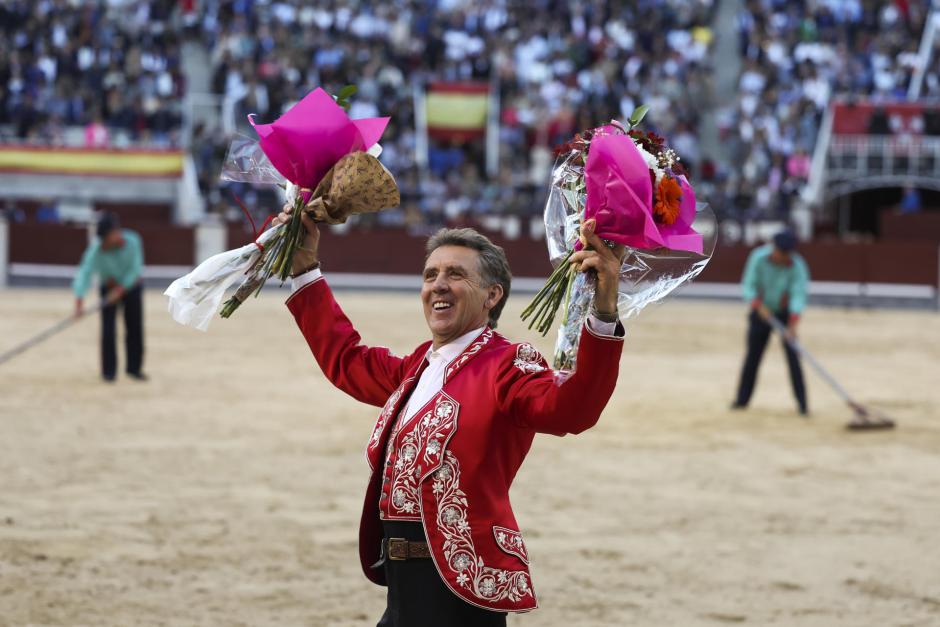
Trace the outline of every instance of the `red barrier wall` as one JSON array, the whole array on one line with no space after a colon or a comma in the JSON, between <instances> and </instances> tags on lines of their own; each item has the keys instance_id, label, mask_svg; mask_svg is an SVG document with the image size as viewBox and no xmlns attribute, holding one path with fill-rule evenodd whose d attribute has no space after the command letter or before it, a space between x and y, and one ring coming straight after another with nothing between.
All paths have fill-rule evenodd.
<instances>
[{"instance_id":1,"label":"red barrier wall","mask_svg":"<svg viewBox=\"0 0 940 627\"><path fill-rule=\"evenodd\" d=\"M934 210L911 214L900 214L894 210L886 210L879 213L879 236L882 241L916 241L940 244L940 210Z\"/></svg>"},{"instance_id":2,"label":"red barrier wall","mask_svg":"<svg viewBox=\"0 0 940 627\"><path fill-rule=\"evenodd\" d=\"M87 244L87 230L83 227L22 223L24 224L12 223L9 227L9 257L11 262L66 265L77 264Z\"/></svg>"},{"instance_id":3,"label":"red barrier wall","mask_svg":"<svg viewBox=\"0 0 940 627\"><path fill-rule=\"evenodd\" d=\"M813 279L819 281L898 283L937 286L938 282L938 247L935 243L911 241L856 244L815 242L800 245L799 250L808 262ZM326 271L399 274L419 274L423 266L425 238L411 235L400 229L356 230L340 235L323 229L321 246ZM10 261L23 263L77 264L86 243L84 228L61 225L11 224ZM193 265L195 257L194 228L149 224L137 228L144 241L146 263L150 265ZM493 240L505 248L514 276L547 277L550 269L544 241L525 239L508 241L492 233ZM698 281L729 283L739 282L750 248L743 246L719 246L715 255ZM232 248L251 242L251 233L234 224L228 231L228 246Z\"/></svg>"},{"instance_id":4,"label":"red barrier wall","mask_svg":"<svg viewBox=\"0 0 940 627\"><path fill-rule=\"evenodd\" d=\"M168 225L172 223L172 208L169 204L137 203L128 203L124 202L118 203L95 202L95 211L108 211L117 215L122 225L135 229L145 225Z\"/></svg>"},{"instance_id":5,"label":"red barrier wall","mask_svg":"<svg viewBox=\"0 0 940 627\"><path fill-rule=\"evenodd\" d=\"M914 284L938 286L938 248L936 244L915 242L907 243L886 242L865 244L821 243L800 244L798 251L806 258L813 281ZM740 280L750 248L743 246L719 246L713 258L698 280L710 282L736 282Z\"/></svg>"},{"instance_id":6,"label":"red barrier wall","mask_svg":"<svg viewBox=\"0 0 940 627\"><path fill-rule=\"evenodd\" d=\"M77 265L87 245L87 232L84 227L56 224L22 224L12 223L10 227L10 262L69 265ZM183 227L160 225L147 225L133 228L143 238L145 262L149 265L177 265L192 266L195 256L194 231L193 227Z\"/></svg>"},{"instance_id":7,"label":"red barrier wall","mask_svg":"<svg viewBox=\"0 0 940 627\"><path fill-rule=\"evenodd\" d=\"M322 228L320 245L325 268L347 272L401 274L420 273L423 267L426 237L412 236L402 229L353 230L343 235ZM506 240L496 233L486 233L495 243L504 247L514 275L519 276L547 276L551 269L544 242L525 238L517 240ZM251 241L252 233L240 225L230 225L228 232L228 247L233 248L245 245Z\"/></svg>"}]
</instances>

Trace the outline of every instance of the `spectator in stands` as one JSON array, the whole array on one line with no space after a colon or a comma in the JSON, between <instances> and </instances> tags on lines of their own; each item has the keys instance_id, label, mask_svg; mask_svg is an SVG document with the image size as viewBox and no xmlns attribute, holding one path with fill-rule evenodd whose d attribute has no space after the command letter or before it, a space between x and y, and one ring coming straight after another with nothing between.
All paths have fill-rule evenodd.
<instances>
[{"instance_id":1,"label":"spectator in stands","mask_svg":"<svg viewBox=\"0 0 940 627\"><path fill-rule=\"evenodd\" d=\"M35 218L37 223L48 224L58 223L60 220L58 209L58 204L56 199L48 198L50 199L44 199L39 205L36 210Z\"/></svg>"},{"instance_id":2,"label":"spectator in stands","mask_svg":"<svg viewBox=\"0 0 940 627\"><path fill-rule=\"evenodd\" d=\"M132 230L121 228L115 215L106 214L97 223L97 237L84 253L72 285L76 297L75 308L76 318L84 315L83 299L94 275L98 275L103 306L101 312L101 371L104 382L114 382L117 370L116 333L116 315L119 303L123 309L125 329L126 359L126 372L129 377L138 381L146 381L147 377L142 371L144 345L142 286L143 250L140 236Z\"/></svg>"},{"instance_id":3,"label":"spectator in stands","mask_svg":"<svg viewBox=\"0 0 940 627\"><path fill-rule=\"evenodd\" d=\"M86 126L84 131L85 135L85 146L93 148L100 148L107 147L109 143L109 136L107 128L104 125L100 114L96 113L92 121Z\"/></svg>"},{"instance_id":4,"label":"spectator in stands","mask_svg":"<svg viewBox=\"0 0 940 627\"><path fill-rule=\"evenodd\" d=\"M914 186L909 184L904 187L901 201L899 207L900 214L908 214L919 213L922 209L922 201L920 191Z\"/></svg>"},{"instance_id":5,"label":"spectator in stands","mask_svg":"<svg viewBox=\"0 0 940 627\"><path fill-rule=\"evenodd\" d=\"M786 327L786 335L783 339L793 392L801 415L808 415L807 398L803 376L798 354L789 341L796 338L797 324L807 301L809 276L807 264L795 250L797 240L793 233L788 230L778 233L773 239L773 243L759 247L752 251L746 263L742 284L744 299L750 303L749 328L747 338L747 353L742 367L736 400L732 404L732 409L743 409L747 407L752 395L761 361L772 330L769 320L773 317Z\"/></svg>"}]
</instances>

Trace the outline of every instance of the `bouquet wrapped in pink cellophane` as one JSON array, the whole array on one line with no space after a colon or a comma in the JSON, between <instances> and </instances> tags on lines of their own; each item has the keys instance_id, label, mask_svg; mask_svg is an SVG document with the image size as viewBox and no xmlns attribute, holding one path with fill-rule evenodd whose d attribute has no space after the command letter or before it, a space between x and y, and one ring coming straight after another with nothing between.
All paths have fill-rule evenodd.
<instances>
[{"instance_id":1,"label":"bouquet wrapped in pink cellophane","mask_svg":"<svg viewBox=\"0 0 940 627\"><path fill-rule=\"evenodd\" d=\"M574 373L581 330L590 311L596 278L593 272L576 273L567 262L572 253L581 248L580 227L586 220L596 219L595 233L609 245L625 246L618 297L618 313L623 322L635 316L650 303L661 301L678 287L694 278L707 266L716 242L716 220L708 205L698 204L678 157L657 135L635 130L646 111L645 106L634 113L626 126L616 122L584 132L562 147L552 174L551 188L544 215L550 257L556 269L522 315L544 335L551 329L557 310L562 309L562 319L556 343L553 364L558 384Z\"/></svg>"},{"instance_id":2,"label":"bouquet wrapped in pink cellophane","mask_svg":"<svg viewBox=\"0 0 940 627\"><path fill-rule=\"evenodd\" d=\"M230 181L279 185L285 189L287 201L293 208L291 221L262 232L251 244L210 257L186 276L177 279L166 291L171 315L177 322L205 330L220 304L226 289L241 277L242 282L234 294L221 308L221 317L228 317L252 294L257 294L272 275L286 281L292 265L292 256L306 235L300 219L305 211L316 221L332 224L342 223L351 215L393 207L399 204L399 192L393 177L377 159L381 150L377 143L389 118L350 120L345 110L354 89L345 87L335 99L318 87L271 124L256 124L252 115L248 117L259 138L256 142L242 137L233 142L223 166L222 178Z\"/></svg>"}]
</instances>

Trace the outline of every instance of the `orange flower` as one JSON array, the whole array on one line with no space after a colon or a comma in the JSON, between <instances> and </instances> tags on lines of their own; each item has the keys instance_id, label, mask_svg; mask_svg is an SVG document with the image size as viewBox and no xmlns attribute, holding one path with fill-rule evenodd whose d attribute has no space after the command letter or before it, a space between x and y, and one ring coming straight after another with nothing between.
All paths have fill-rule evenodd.
<instances>
[{"instance_id":1,"label":"orange flower","mask_svg":"<svg viewBox=\"0 0 940 627\"><path fill-rule=\"evenodd\" d=\"M664 176L656 190L655 200L653 210L654 217L656 221L666 225L671 225L675 223L679 216L682 191L680 186L676 179L668 176Z\"/></svg>"}]
</instances>

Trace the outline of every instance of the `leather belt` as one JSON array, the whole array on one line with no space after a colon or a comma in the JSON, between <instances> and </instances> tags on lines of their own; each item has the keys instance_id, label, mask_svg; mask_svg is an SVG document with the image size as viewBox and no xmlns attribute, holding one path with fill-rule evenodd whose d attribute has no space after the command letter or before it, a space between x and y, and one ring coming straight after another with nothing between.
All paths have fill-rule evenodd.
<instances>
[{"instance_id":1,"label":"leather belt","mask_svg":"<svg viewBox=\"0 0 940 627\"><path fill-rule=\"evenodd\" d=\"M398 561L412 559L426 559L431 558L431 553L428 544L424 542L410 541L403 538L388 538L385 542L385 555L389 560Z\"/></svg>"}]
</instances>

